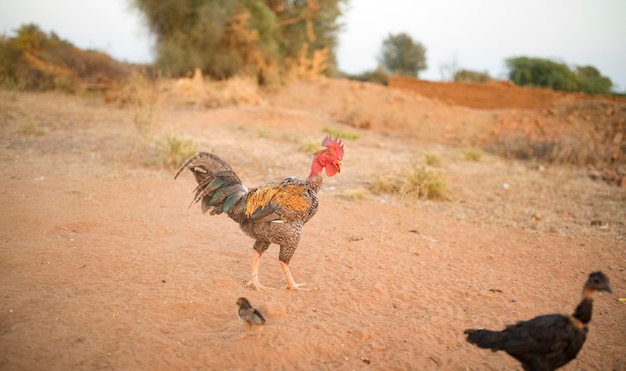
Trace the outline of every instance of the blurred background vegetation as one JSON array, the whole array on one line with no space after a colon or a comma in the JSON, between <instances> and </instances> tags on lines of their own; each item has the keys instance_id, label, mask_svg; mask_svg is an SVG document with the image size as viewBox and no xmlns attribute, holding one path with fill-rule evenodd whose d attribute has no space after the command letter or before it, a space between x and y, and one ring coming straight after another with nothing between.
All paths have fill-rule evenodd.
<instances>
[{"instance_id":1,"label":"blurred background vegetation","mask_svg":"<svg viewBox=\"0 0 626 371\"><path fill-rule=\"evenodd\" d=\"M391 75L418 77L420 71L427 68L426 47L406 33L390 34L382 41L378 66L375 70L353 75L339 72L335 53L342 25L339 21L350 0L131 0L134 7L140 10L156 39L154 64L141 66L118 62L99 51L78 49L54 33L46 34L35 24L23 25L12 34L0 36L0 86L24 90L59 90L69 92L106 89L127 79L133 71L140 70L150 76L174 77L191 77L197 68L208 78L219 80L240 76L253 77L260 86L274 86L282 84L292 78L303 78L320 75L386 84ZM570 66L564 62L518 55L505 60L509 80L520 86L538 87L570 92L579 91L591 94L611 94L613 83L593 66ZM447 72L451 81L464 82L488 82L494 80L488 73L463 69L450 65Z\"/></svg>"},{"instance_id":2,"label":"blurred background vegetation","mask_svg":"<svg viewBox=\"0 0 626 371\"><path fill-rule=\"evenodd\" d=\"M338 19L342 13L342 6L347 0L263 0L213 0L209 1L191 0L134 0L134 4L142 11L151 30L157 39L155 68L169 76L184 76L199 67L205 75L218 79L223 79L242 74L256 76L261 85L280 78L285 71L302 70L313 67L316 73L331 75L338 73L335 54L340 26ZM311 66L312 60L317 65Z\"/></svg>"},{"instance_id":3,"label":"blurred background vegetation","mask_svg":"<svg viewBox=\"0 0 626 371\"><path fill-rule=\"evenodd\" d=\"M572 68L565 64L546 59L539 58L515 57L506 60L506 64L509 70L509 79L517 85L547 88L562 91L581 91L590 94L609 94L613 84L609 78L601 75L599 71L593 66L576 66Z\"/></svg>"},{"instance_id":4,"label":"blurred background vegetation","mask_svg":"<svg viewBox=\"0 0 626 371\"><path fill-rule=\"evenodd\" d=\"M116 61L104 53L92 50L82 50L63 40L53 32L49 34L42 32L38 26L33 24L20 26L13 37L4 36L0 38L0 85L6 88L12 88L20 90L59 90L67 92L74 92L80 88L94 89L105 88L115 81L126 78L130 72L130 66Z\"/></svg>"}]
</instances>

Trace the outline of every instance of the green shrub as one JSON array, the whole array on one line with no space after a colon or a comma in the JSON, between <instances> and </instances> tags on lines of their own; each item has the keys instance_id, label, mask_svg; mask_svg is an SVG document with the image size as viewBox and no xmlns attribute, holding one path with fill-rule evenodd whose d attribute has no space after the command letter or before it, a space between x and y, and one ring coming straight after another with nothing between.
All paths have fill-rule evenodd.
<instances>
[{"instance_id":1,"label":"green shrub","mask_svg":"<svg viewBox=\"0 0 626 371\"><path fill-rule=\"evenodd\" d=\"M535 87L550 88L554 90L567 91L582 91L591 94L609 94L613 85L610 79L601 75L599 71L593 66L578 66L573 69L566 64L557 62L547 59L523 57L514 57L506 60L505 62L509 71L509 79L518 85Z\"/></svg>"}]
</instances>

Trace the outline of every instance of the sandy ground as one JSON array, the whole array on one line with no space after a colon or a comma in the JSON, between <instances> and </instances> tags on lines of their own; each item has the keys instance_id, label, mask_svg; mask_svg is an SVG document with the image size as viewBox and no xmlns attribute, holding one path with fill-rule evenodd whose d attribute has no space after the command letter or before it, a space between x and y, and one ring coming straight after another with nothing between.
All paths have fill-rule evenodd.
<instances>
[{"instance_id":1,"label":"sandy ground","mask_svg":"<svg viewBox=\"0 0 626 371\"><path fill-rule=\"evenodd\" d=\"M521 369L508 355L476 349L464 341L463 330L470 327L502 328L505 324L551 312L571 313L578 302L584 280L590 271L601 270L609 275L614 293L597 295L588 339L578 358L564 368L568 370L626 370L626 306L617 299L626 297L626 190L588 178L584 169L554 166L542 168L485 154L479 163L460 160L457 149L438 137L447 133L460 138L470 122L484 124L485 111L454 107L422 97L395 92L389 96L407 103L401 114L423 117L422 126L415 124L410 135L390 125L359 128L338 122L335 110L359 112L359 100L331 99L346 83L316 85L332 102L324 108L305 86L295 86L265 98L265 105L205 109L194 106L163 106L159 114L160 130L173 129L196 140L201 148L226 158L249 187L289 175L307 176L311 155L302 144L322 140L325 126L361 135L359 139L345 141L344 169L338 176L325 180L318 214L304 229L302 241L290 265L296 282L305 282L310 291L271 290L259 292L248 288L253 243L228 217L203 215L197 206L188 207L195 181L186 173L174 182L173 171L145 164L152 149L142 144L133 123L133 111L95 98L70 97L58 94L2 93L0 104L0 220L0 296L0 368L8 370L182 369L441 370L488 370ZM422 161L425 152L439 153L449 190L450 201L417 201L365 191L375 175L402 170ZM245 296L266 315L267 323L261 339L237 339L245 330L235 315L237 297ZM286 284L277 260L278 248L273 245L261 259L260 281L277 289ZM379 113L392 124L397 111Z\"/></svg>"}]
</instances>

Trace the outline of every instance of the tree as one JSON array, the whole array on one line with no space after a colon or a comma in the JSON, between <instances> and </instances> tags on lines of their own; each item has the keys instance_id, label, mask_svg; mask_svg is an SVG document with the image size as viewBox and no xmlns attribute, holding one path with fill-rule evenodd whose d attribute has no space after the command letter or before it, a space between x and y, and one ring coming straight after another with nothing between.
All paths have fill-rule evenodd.
<instances>
[{"instance_id":1,"label":"tree","mask_svg":"<svg viewBox=\"0 0 626 371\"><path fill-rule=\"evenodd\" d=\"M275 17L264 5L254 1L212 0L208 1L190 0L134 0L134 4L143 14L152 32L156 38L156 57L155 65L158 69L175 76L185 75L198 67L211 76L217 78L227 78L239 72L245 65L250 66L271 60L274 38L271 33L274 28ZM258 17L250 19L253 14Z\"/></svg>"},{"instance_id":2,"label":"tree","mask_svg":"<svg viewBox=\"0 0 626 371\"><path fill-rule=\"evenodd\" d=\"M398 75L418 77L421 70L425 70L427 67L425 55L426 49L420 42L416 42L406 33L395 34L391 34L383 41L381 53L381 62L390 72Z\"/></svg>"},{"instance_id":3,"label":"tree","mask_svg":"<svg viewBox=\"0 0 626 371\"><path fill-rule=\"evenodd\" d=\"M509 70L509 79L519 86L532 86L550 88L554 90L569 91L582 91L591 94L609 94L612 84L610 79L601 75L597 69L591 66L576 67L573 71L568 65L550 60L538 58L520 57L506 59L506 64Z\"/></svg>"},{"instance_id":4,"label":"tree","mask_svg":"<svg viewBox=\"0 0 626 371\"><path fill-rule=\"evenodd\" d=\"M441 79L443 81L454 81L454 77L459 70L458 59L456 53L452 58L452 60L448 63L442 63L439 68Z\"/></svg>"},{"instance_id":5,"label":"tree","mask_svg":"<svg viewBox=\"0 0 626 371\"><path fill-rule=\"evenodd\" d=\"M348 5L349 0L263 0L277 17L277 28L280 36L278 40L281 56L289 60L295 58L301 57L304 50L306 57L311 58L317 51L328 50L328 75L337 73L335 50L338 44L338 35L343 25L337 22L342 13L342 8Z\"/></svg>"},{"instance_id":6,"label":"tree","mask_svg":"<svg viewBox=\"0 0 626 371\"><path fill-rule=\"evenodd\" d=\"M580 90L590 94L609 94L613 85L611 80L607 77L601 75L599 71L594 66L577 66L575 72L577 77Z\"/></svg>"},{"instance_id":7,"label":"tree","mask_svg":"<svg viewBox=\"0 0 626 371\"><path fill-rule=\"evenodd\" d=\"M217 78L227 78L239 73L260 74L270 68L279 69L291 60L297 59L304 49L308 56L327 48L331 67L336 64L334 55L339 27L337 20L341 13L341 6L349 0L139 0L133 0L136 7L142 11L149 26L157 40L156 50L157 54L156 67L179 76L188 73L198 67L211 76Z\"/></svg>"},{"instance_id":8,"label":"tree","mask_svg":"<svg viewBox=\"0 0 626 371\"><path fill-rule=\"evenodd\" d=\"M571 91L577 90L577 86L575 74L571 71L567 65L549 60L540 58L517 57L507 59L506 64L509 69L509 79L518 85L550 88L554 90Z\"/></svg>"}]
</instances>

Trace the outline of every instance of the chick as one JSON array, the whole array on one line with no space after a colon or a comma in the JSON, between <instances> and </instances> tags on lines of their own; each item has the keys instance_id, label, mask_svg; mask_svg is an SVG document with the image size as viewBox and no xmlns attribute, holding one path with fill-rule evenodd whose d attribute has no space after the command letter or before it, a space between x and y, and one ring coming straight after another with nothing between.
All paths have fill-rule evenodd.
<instances>
[{"instance_id":1,"label":"chick","mask_svg":"<svg viewBox=\"0 0 626 371\"><path fill-rule=\"evenodd\" d=\"M240 297L236 303L239 307L237 313L238 317L241 321L245 323L246 327L246 333L239 338L240 339L247 337L252 330L257 329L257 340L262 335L263 327L266 321L264 317L260 311L252 307L250 303L246 298Z\"/></svg>"}]
</instances>

